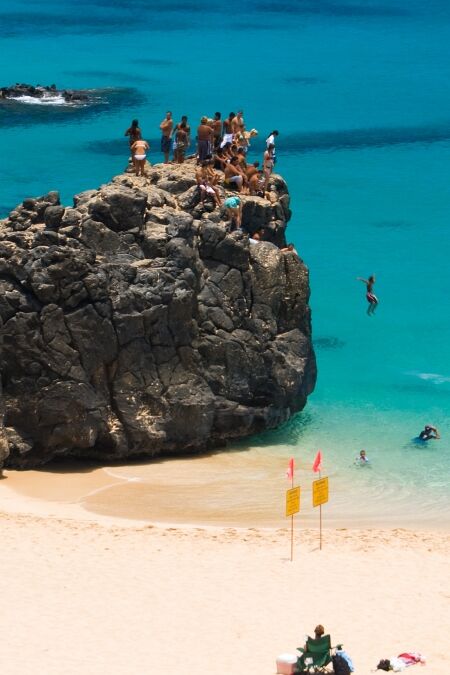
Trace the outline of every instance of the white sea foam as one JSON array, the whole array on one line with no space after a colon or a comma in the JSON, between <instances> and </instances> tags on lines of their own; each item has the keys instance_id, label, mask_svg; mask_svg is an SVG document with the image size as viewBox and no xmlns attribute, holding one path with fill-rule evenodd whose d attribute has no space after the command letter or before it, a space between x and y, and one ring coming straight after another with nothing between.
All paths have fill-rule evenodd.
<instances>
[{"instance_id":1,"label":"white sea foam","mask_svg":"<svg viewBox=\"0 0 450 675\"><path fill-rule=\"evenodd\" d=\"M407 374L409 374L417 377L422 380L430 382L434 384L450 383L450 376L446 376L438 373L428 373L412 372Z\"/></svg>"},{"instance_id":2,"label":"white sea foam","mask_svg":"<svg viewBox=\"0 0 450 675\"><path fill-rule=\"evenodd\" d=\"M45 94L41 97L36 97L25 95L15 97L11 97L11 99L24 104L33 105L53 106L72 105L68 102L67 102L61 94Z\"/></svg>"}]
</instances>

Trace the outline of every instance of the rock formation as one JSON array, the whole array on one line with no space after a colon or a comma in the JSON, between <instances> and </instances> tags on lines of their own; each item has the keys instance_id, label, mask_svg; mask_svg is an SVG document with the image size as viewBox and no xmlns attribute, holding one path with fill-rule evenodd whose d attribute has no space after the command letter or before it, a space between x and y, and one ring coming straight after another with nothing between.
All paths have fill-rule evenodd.
<instances>
[{"instance_id":1,"label":"rock formation","mask_svg":"<svg viewBox=\"0 0 450 675\"><path fill-rule=\"evenodd\" d=\"M180 166L155 165L145 178L123 173L98 189L76 195L73 208L61 206L56 191L35 199L26 199L0 225L0 271L1 373L3 390L0 394L0 465L25 469L59 457L84 457L102 461L123 458L200 452L278 425L303 408L315 384L316 370L311 340L308 271L295 252L282 253L278 247L285 244L284 230L290 215L288 190L282 177L273 175L270 199L243 196L243 229L250 233L263 228L268 241L252 245L244 231L227 232L224 213L207 202L202 208L195 183L193 163Z\"/></svg>"},{"instance_id":2,"label":"rock formation","mask_svg":"<svg viewBox=\"0 0 450 675\"><path fill-rule=\"evenodd\" d=\"M0 88L0 99L16 99L25 96L29 96L38 99L49 99L62 97L68 103L79 103L89 101L89 93L84 90L58 90L54 84L49 86L33 85L21 83L17 83L14 85Z\"/></svg>"}]
</instances>

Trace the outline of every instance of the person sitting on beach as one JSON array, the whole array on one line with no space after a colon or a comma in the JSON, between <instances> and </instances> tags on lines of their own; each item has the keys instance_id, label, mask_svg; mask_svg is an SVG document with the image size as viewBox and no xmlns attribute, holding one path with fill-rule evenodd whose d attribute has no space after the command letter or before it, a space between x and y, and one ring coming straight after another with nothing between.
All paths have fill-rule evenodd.
<instances>
[{"instance_id":1,"label":"person sitting on beach","mask_svg":"<svg viewBox=\"0 0 450 675\"><path fill-rule=\"evenodd\" d=\"M168 164L170 151L171 141L173 126L172 114L169 110L160 125L160 128L162 132L161 143L161 151L164 155L164 163Z\"/></svg>"},{"instance_id":2,"label":"person sitting on beach","mask_svg":"<svg viewBox=\"0 0 450 675\"><path fill-rule=\"evenodd\" d=\"M375 282L375 276L371 275L367 280L358 276L356 280L359 280L366 284L366 298L369 304L367 311L368 316L372 316L376 309L379 302L377 297L373 294L373 286Z\"/></svg>"},{"instance_id":3,"label":"person sitting on beach","mask_svg":"<svg viewBox=\"0 0 450 675\"><path fill-rule=\"evenodd\" d=\"M145 176L145 169L146 153L150 147L148 143L144 139L140 139L135 141L131 147L133 155L133 161L135 168L136 176Z\"/></svg>"},{"instance_id":4,"label":"person sitting on beach","mask_svg":"<svg viewBox=\"0 0 450 675\"><path fill-rule=\"evenodd\" d=\"M440 439L440 435L436 427L435 427L431 425L426 425L419 435L419 439L424 441Z\"/></svg>"},{"instance_id":5,"label":"person sitting on beach","mask_svg":"<svg viewBox=\"0 0 450 675\"><path fill-rule=\"evenodd\" d=\"M235 112L230 112L229 116L223 122L223 136L221 144L222 149L228 143L232 143L233 139L232 122L235 116Z\"/></svg>"},{"instance_id":6,"label":"person sitting on beach","mask_svg":"<svg viewBox=\"0 0 450 675\"><path fill-rule=\"evenodd\" d=\"M227 217L231 220L229 231L232 232L234 228L240 228L242 221L242 203L239 197L234 195L234 196L229 197L225 200L224 205L226 209Z\"/></svg>"},{"instance_id":7,"label":"person sitting on beach","mask_svg":"<svg viewBox=\"0 0 450 675\"><path fill-rule=\"evenodd\" d=\"M205 160L196 172L196 178L200 193L201 203L203 204L206 196L211 194L217 206L221 205L219 190L215 184L216 180L215 172L210 169L209 160Z\"/></svg>"},{"instance_id":8,"label":"person sitting on beach","mask_svg":"<svg viewBox=\"0 0 450 675\"><path fill-rule=\"evenodd\" d=\"M244 184L244 179L245 175L239 166L238 159L234 156L226 166L224 171L225 175L225 184L227 187L231 187L235 186L238 192L242 192Z\"/></svg>"},{"instance_id":9,"label":"person sitting on beach","mask_svg":"<svg viewBox=\"0 0 450 675\"><path fill-rule=\"evenodd\" d=\"M263 168L264 175L265 179L265 191L267 191L271 174L272 174L274 165L274 160L273 155L274 145L269 145L264 153Z\"/></svg>"},{"instance_id":10,"label":"person sitting on beach","mask_svg":"<svg viewBox=\"0 0 450 675\"><path fill-rule=\"evenodd\" d=\"M213 131L212 127L208 125L208 118L205 116L203 116L198 127L197 131L198 149L197 164L201 164L202 162L206 160L207 156L211 154L213 139Z\"/></svg>"}]
</instances>

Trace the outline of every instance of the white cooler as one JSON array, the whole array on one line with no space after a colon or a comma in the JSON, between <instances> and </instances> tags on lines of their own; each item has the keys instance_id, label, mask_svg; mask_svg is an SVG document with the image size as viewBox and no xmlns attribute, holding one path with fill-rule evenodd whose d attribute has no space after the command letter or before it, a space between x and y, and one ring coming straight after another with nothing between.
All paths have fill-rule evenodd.
<instances>
[{"instance_id":1,"label":"white cooler","mask_svg":"<svg viewBox=\"0 0 450 675\"><path fill-rule=\"evenodd\" d=\"M295 654L285 653L277 657L276 662L277 669L277 673L281 675L294 675L294 668L298 658Z\"/></svg>"}]
</instances>

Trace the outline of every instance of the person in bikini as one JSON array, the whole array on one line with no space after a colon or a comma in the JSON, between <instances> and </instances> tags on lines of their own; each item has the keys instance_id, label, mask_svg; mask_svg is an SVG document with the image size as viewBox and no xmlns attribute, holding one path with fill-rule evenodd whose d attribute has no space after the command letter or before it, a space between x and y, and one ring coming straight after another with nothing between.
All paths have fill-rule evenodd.
<instances>
[{"instance_id":1,"label":"person in bikini","mask_svg":"<svg viewBox=\"0 0 450 675\"><path fill-rule=\"evenodd\" d=\"M132 152L131 160L134 166L134 157L131 148L135 141L140 140L142 137L141 129L139 127L139 123L137 119L133 119L130 127L126 130L124 135L129 137L129 143L131 154Z\"/></svg>"},{"instance_id":2,"label":"person in bikini","mask_svg":"<svg viewBox=\"0 0 450 675\"><path fill-rule=\"evenodd\" d=\"M173 125L172 114L169 110L160 125L160 128L162 132L161 143L161 151L164 155L164 163L169 163L169 158Z\"/></svg>"},{"instance_id":3,"label":"person in bikini","mask_svg":"<svg viewBox=\"0 0 450 675\"><path fill-rule=\"evenodd\" d=\"M188 135L186 125L183 121L182 123L178 124L174 136L174 162L180 164L184 162L185 157L185 153L188 146Z\"/></svg>"},{"instance_id":4,"label":"person in bikini","mask_svg":"<svg viewBox=\"0 0 450 675\"><path fill-rule=\"evenodd\" d=\"M369 304L367 311L367 315L372 316L377 308L379 302L377 296L375 296L373 292L373 288L375 281L375 276L371 275L367 280L358 276L356 279L366 284L366 299Z\"/></svg>"},{"instance_id":5,"label":"person in bikini","mask_svg":"<svg viewBox=\"0 0 450 675\"><path fill-rule=\"evenodd\" d=\"M221 206L221 201L219 191L216 185L218 179L217 175L210 164L210 160L205 160L197 170L196 175L197 185L199 186L201 203L203 204L206 196L211 194L217 206Z\"/></svg>"},{"instance_id":6,"label":"person in bikini","mask_svg":"<svg viewBox=\"0 0 450 675\"><path fill-rule=\"evenodd\" d=\"M274 146L270 144L264 153L263 167L263 171L265 179L265 183L264 190L267 191L271 174L272 174L274 165L273 152Z\"/></svg>"},{"instance_id":7,"label":"person in bikini","mask_svg":"<svg viewBox=\"0 0 450 675\"><path fill-rule=\"evenodd\" d=\"M136 176L145 176L145 169L146 153L150 147L148 143L144 139L140 139L135 141L131 147L133 155L133 161L135 168Z\"/></svg>"}]
</instances>

